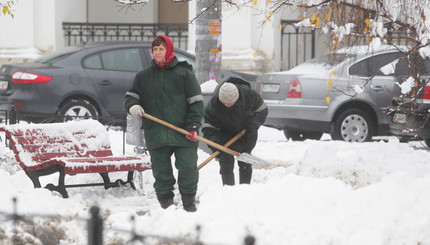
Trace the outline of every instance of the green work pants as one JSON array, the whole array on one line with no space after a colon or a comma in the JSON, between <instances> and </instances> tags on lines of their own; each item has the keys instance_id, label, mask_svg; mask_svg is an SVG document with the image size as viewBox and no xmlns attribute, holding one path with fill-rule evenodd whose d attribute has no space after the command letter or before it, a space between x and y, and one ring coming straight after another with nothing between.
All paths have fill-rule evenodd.
<instances>
[{"instance_id":1,"label":"green work pants","mask_svg":"<svg viewBox=\"0 0 430 245\"><path fill-rule=\"evenodd\" d=\"M154 186L157 196L173 196L174 185L176 182L173 172L171 157L174 153L175 159L175 166L178 171L178 183L180 194L191 194L196 193L199 174L197 167L197 146L188 147L168 146L160 147L153 150L149 151L151 159L153 175L155 179Z\"/></svg>"}]
</instances>

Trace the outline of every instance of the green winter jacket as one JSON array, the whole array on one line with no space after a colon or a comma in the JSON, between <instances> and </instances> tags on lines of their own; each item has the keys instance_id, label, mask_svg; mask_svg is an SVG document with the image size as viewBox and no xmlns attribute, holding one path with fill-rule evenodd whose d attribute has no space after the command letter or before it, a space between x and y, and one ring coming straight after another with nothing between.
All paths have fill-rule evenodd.
<instances>
[{"instance_id":1,"label":"green winter jacket","mask_svg":"<svg viewBox=\"0 0 430 245\"><path fill-rule=\"evenodd\" d=\"M268 112L267 107L262 98L253 90L247 82L239 78L231 77L222 83L221 83L215 88L213 96L210 101L206 104L205 111L204 121L202 129L205 138L220 144L223 145L236 135L243 129L246 129L246 133L229 148L239 152L250 152L255 146L257 139L259 127L265 122ZM239 97L235 105L229 108L225 107L219 99L219 89L224 82L229 82L234 84L237 86L239 93Z\"/></svg>"},{"instance_id":2,"label":"green winter jacket","mask_svg":"<svg viewBox=\"0 0 430 245\"><path fill-rule=\"evenodd\" d=\"M170 64L162 68L158 67L153 60L151 65L136 75L132 87L126 94L124 103L127 113L132 105L140 104L148 114L158 118L188 131L193 130L198 132L204 115L204 108L203 99L200 86L192 70L192 66L185 61L179 62L175 56L175 60ZM193 142L187 139L184 134L175 131L165 126L151 120L143 117L143 128L148 151L163 146L196 146L199 142Z\"/></svg>"}]
</instances>

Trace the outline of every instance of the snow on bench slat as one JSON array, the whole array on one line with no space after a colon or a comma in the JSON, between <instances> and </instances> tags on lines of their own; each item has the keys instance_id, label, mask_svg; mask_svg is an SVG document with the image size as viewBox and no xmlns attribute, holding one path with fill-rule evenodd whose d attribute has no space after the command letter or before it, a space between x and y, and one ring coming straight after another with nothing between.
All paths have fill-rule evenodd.
<instances>
[{"instance_id":1,"label":"snow on bench slat","mask_svg":"<svg viewBox=\"0 0 430 245\"><path fill-rule=\"evenodd\" d=\"M63 123L39 124L30 124L6 125L8 131L12 132L11 139L15 143L14 150L19 156L18 161L28 166L34 166L40 164L40 161L46 160L53 157L82 157L113 156L109 142L109 137L105 128L102 124L95 120L83 120L79 121L70 121Z\"/></svg>"},{"instance_id":2,"label":"snow on bench slat","mask_svg":"<svg viewBox=\"0 0 430 245\"><path fill-rule=\"evenodd\" d=\"M39 168L48 166L54 164L58 164L65 167L65 173L68 174L78 173L99 172L125 171L134 170L151 169L150 158L148 155L140 155L138 156L112 156L108 157L88 158L54 158L40 163L36 166L27 166L27 170L31 170Z\"/></svg>"}]
</instances>

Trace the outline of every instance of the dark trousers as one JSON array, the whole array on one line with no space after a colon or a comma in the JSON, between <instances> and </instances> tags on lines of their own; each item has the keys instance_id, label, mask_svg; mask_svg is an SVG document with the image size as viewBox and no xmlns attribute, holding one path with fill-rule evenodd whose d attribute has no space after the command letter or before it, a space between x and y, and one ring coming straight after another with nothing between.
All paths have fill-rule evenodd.
<instances>
[{"instance_id":1,"label":"dark trousers","mask_svg":"<svg viewBox=\"0 0 430 245\"><path fill-rule=\"evenodd\" d=\"M234 156L230 155L226 153L221 153L219 158L220 168L220 173L222 177L223 183L225 185L234 185L234 176L233 172L234 168L234 163L235 161ZM245 183L249 184L251 180L252 174L252 165L244 162L238 161L239 169L239 183Z\"/></svg>"},{"instance_id":2,"label":"dark trousers","mask_svg":"<svg viewBox=\"0 0 430 245\"><path fill-rule=\"evenodd\" d=\"M199 175L197 168L197 146L193 147L181 147L165 146L149 151L151 157L152 169L153 175L155 179L154 186L157 196L173 196L174 185L176 182L173 171L171 160L171 156L175 155L175 166L178 171L178 183L180 194L196 194Z\"/></svg>"}]
</instances>

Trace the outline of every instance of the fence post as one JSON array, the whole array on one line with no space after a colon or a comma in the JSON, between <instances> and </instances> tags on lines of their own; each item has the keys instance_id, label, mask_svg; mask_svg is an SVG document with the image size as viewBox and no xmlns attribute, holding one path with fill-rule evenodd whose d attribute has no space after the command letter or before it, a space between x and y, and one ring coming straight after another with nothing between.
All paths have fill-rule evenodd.
<instances>
[{"instance_id":1,"label":"fence post","mask_svg":"<svg viewBox=\"0 0 430 245\"><path fill-rule=\"evenodd\" d=\"M18 235L17 224L18 220L17 205L17 198L15 197L14 196L12 200L13 202L13 235L12 240L14 245L17 244L18 244Z\"/></svg>"},{"instance_id":2,"label":"fence post","mask_svg":"<svg viewBox=\"0 0 430 245\"><path fill-rule=\"evenodd\" d=\"M254 245L256 240L254 236L250 235L248 235L245 237L244 244L247 245Z\"/></svg>"},{"instance_id":3,"label":"fence post","mask_svg":"<svg viewBox=\"0 0 430 245\"><path fill-rule=\"evenodd\" d=\"M7 114L6 117L6 122L8 119L10 125L16 124L17 122L17 115L16 110L14 105L11 106L8 116ZM6 134L5 135L5 145L8 146L12 151L12 146L9 142L9 145L8 142Z\"/></svg>"},{"instance_id":4,"label":"fence post","mask_svg":"<svg viewBox=\"0 0 430 245\"><path fill-rule=\"evenodd\" d=\"M90 209L91 218L88 221L88 245L102 245L103 243L103 223L102 219L99 215L99 207L93 205Z\"/></svg>"},{"instance_id":5,"label":"fence post","mask_svg":"<svg viewBox=\"0 0 430 245\"><path fill-rule=\"evenodd\" d=\"M9 119L9 124L16 124L17 120L17 118L15 106L12 105L10 110Z\"/></svg>"}]
</instances>

